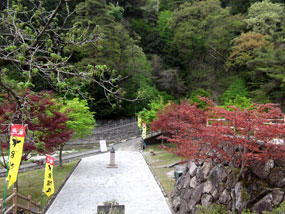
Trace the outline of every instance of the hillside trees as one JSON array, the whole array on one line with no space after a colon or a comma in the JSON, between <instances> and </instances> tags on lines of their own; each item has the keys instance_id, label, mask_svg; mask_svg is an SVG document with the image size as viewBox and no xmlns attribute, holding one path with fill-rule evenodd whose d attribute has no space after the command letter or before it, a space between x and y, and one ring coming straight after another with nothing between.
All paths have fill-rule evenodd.
<instances>
[{"instance_id":1,"label":"hillside trees","mask_svg":"<svg viewBox=\"0 0 285 214\"><path fill-rule=\"evenodd\" d=\"M285 134L285 124L277 123L268 123L267 119L277 119L284 118L284 114L272 104L264 104L266 105L257 104L243 110L232 106L229 110L217 106L212 102L206 99L202 99L209 104L205 112L194 105L189 104L189 102L184 102L180 104L172 104L166 107L158 114L158 118L152 123L152 130L156 131L160 130L164 133L163 138L176 144L176 148L170 150L188 160L205 160L214 163L220 163L227 164L231 171L232 180L231 184L232 212L236 214L235 193L235 186L240 180L246 168L256 162L265 162L271 159L278 159L284 157L285 153L285 146L283 141Z\"/></svg>"},{"instance_id":2,"label":"hillside trees","mask_svg":"<svg viewBox=\"0 0 285 214\"><path fill-rule=\"evenodd\" d=\"M215 90L217 87L217 83L216 78L220 79L223 68L224 61L228 54L228 50L230 46L230 42L240 31L243 25L239 16L231 16L227 9L223 9L220 5L220 1L216 0L209 0L205 1L196 1L191 4L187 3L183 4L176 10L170 20L170 28L173 33L172 44L172 49L177 51L176 60L171 61L176 63L171 65L176 67L179 66L181 70L180 75L190 89L199 87L206 88L212 88L209 90ZM168 53L174 57L174 54ZM215 89L211 87L215 85Z\"/></svg>"},{"instance_id":3,"label":"hillside trees","mask_svg":"<svg viewBox=\"0 0 285 214\"><path fill-rule=\"evenodd\" d=\"M92 44L84 46L79 50L76 45L66 47L66 50L72 53L74 51L77 57L73 59L77 67L84 67L89 64L94 65L107 65L109 70L124 78L120 83L121 88L125 91L125 98L132 99L139 97L143 99L139 104L144 105L148 102L148 100L158 94L158 92L154 86L151 79L151 67L142 49L137 45L135 40L131 38L127 29L119 22L117 22L113 14L109 12L111 6L104 1L88 0L89 1L83 2L76 7L76 17L74 20L75 23L81 23L82 26L97 26L98 32L101 32L101 39ZM87 90L92 96L98 98L90 106L92 110L96 111L98 115L111 117L115 113L122 111L126 114L136 112L133 108L135 106L123 102L121 105L126 109L123 108L114 110L108 106L108 100L107 102L101 88L96 88L91 84ZM104 108L100 107L99 103L103 103Z\"/></svg>"},{"instance_id":4,"label":"hillside trees","mask_svg":"<svg viewBox=\"0 0 285 214\"><path fill-rule=\"evenodd\" d=\"M249 8L247 17L246 17L245 21L247 24L247 28L252 31L257 33L261 33L265 35L271 35L275 32L280 31L280 29L284 23L284 8L281 4L275 3L273 3L268 0L264 0L261 2L257 2L255 3Z\"/></svg>"}]
</instances>

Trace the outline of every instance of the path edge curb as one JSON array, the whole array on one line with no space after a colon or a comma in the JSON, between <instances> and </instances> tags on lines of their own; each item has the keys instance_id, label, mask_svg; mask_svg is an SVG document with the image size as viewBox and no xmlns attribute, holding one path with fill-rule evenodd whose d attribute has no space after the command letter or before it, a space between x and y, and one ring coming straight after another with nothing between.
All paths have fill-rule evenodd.
<instances>
[{"instance_id":1,"label":"path edge curb","mask_svg":"<svg viewBox=\"0 0 285 214\"><path fill-rule=\"evenodd\" d=\"M41 211L40 213L44 214L44 213L48 212L47 211L50 207L56 198L57 196L63 188L66 183L75 170L78 166L82 159L79 159L79 160L75 166L74 166L69 174L65 179L63 183L61 184L59 188L48 201L46 205Z\"/></svg>"},{"instance_id":2,"label":"path edge curb","mask_svg":"<svg viewBox=\"0 0 285 214\"><path fill-rule=\"evenodd\" d=\"M159 180L155 174L155 173L152 167L143 154L143 152L144 151L140 150L139 151L141 154L147 165L150 170L158 185L161 190L162 193L169 208L172 214L174 214L175 213L172 208L171 203L164 189Z\"/></svg>"}]
</instances>

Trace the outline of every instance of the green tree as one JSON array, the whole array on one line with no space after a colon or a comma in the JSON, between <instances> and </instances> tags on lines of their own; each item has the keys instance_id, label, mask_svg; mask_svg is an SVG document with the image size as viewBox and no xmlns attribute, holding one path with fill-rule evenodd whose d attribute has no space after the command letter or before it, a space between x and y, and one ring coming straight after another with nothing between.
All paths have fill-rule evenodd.
<instances>
[{"instance_id":1,"label":"green tree","mask_svg":"<svg viewBox=\"0 0 285 214\"><path fill-rule=\"evenodd\" d=\"M277 48L263 48L257 52L257 56L255 58L248 62L252 75L252 79L256 81L255 87L252 93L255 95L255 99L258 101L264 102L264 95L267 95L271 100L275 102L279 102L281 109L284 109L285 101L285 51L284 46L281 46Z\"/></svg>"},{"instance_id":2,"label":"green tree","mask_svg":"<svg viewBox=\"0 0 285 214\"><path fill-rule=\"evenodd\" d=\"M142 120L147 124L147 127L150 127L151 122L155 120L157 118L157 114L159 110L163 109L164 105L165 105L162 97L160 95L158 98L153 100L148 104L146 108L145 108L137 114L141 115Z\"/></svg>"},{"instance_id":3,"label":"green tree","mask_svg":"<svg viewBox=\"0 0 285 214\"><path fill-rule=\"evenodd\" d=\"M91 135L94 128L96 124L94 117L94 113L89 110L88 104L86 100L79 100L79 98L73 98L75 99L62 101L64 105L61 106L60 112L63 113L67 114L69 118L67 122L66 123L68 128L74 131L72 135L72 139L78 139L78 138L82 139L86 137L87 135ZM59 145L59 165L62 166L62 153L63 149L66 144L66 142L63 143Z\"/></svg>"},{"instance_id":4,"label":"green tree","mask_svg":"<svg viewBox=\"0 0 285 214\"><path fill-rule=\"evenodd\" d=\"M282 26L283 24L284 26L284 6L281 4L277 3L273 3L268 0L264 0L264 1L255 3L249 8L247 17L246 17L245 21L247 24L248 29L253 31L253 32L271 35L275 32L279 31Z\"/></svg>"},{"instance_id":5,"label":"green tree","mask_svg":"<svg viewBox=\"0 0 285 214\"><path fill-rule=\"evenodd\" d=\"M59 0L57 5L55 5L53 10L49 11L44 8L41 1L29 1L32 6L28 11L27 6L23 6L22 1L12 1L9 9L5 10L0 18L0 83L1 89L6 91L19 103L25 97L19 97L14 91L18 89L34 88L39 79L51 85L50 87L56 89L59 93L68 95L73 94L79 94L86 96L81 89L87 84L91 83L103 88L108 93L115 95L117 90L115 88L116 82L116 78L111 72L107 74L105 67L89 64L79 67L73 65L71 54L64 51L66 47L71 45L79 47L98 41L99 37L92 26L87 24L84 29L80 27L80 23L75 23L71 26L67 25L67 20L71 17L72 12L68 10L68 4L65 5L67 14L61 25L59 22L59 9L64 6L64 0Z\"/></svg>"},{"instance_id":6,"label":"green tree","mask_svg":"<svg viewBox=\"0 0 285 214\"><path fill-rule=\"evenodd\" d=\"M119 22L115 18L110 12L110 6L105 1L89 0L78 5L76 9L78 15L77 16L74 21L79 23L83 26L93 25L97 25L98 32L102 32L101 39L95 43L87 46L77 47L78 46L69 47L69 51L72 53L76 52L75 64L79 67L84 67L89 64L93 65L107 65L111 72L115 73L119 76L125 77L120 83L121 93L125 95L123 99L131 100L135 99L139 96L142 100L139 105L146 105L150 99L153 99L158 93L152 81L152 69L142 49L137 45L137 41L130 37L129 31ZM96 111L98 115L102 116L113 117L121 113L128 115L135 112L136 107L142 108L140 106L136 106L132 103L126 102L121 102L121 108L113 108L105 98L104 90L99 88L95 85L91 85L85 89L96 99L90 104L91 110ZM134 18L133 21L138 28L142 30L146 28L151 29L147 22L136 21Z\"/></svg>"},{"instance_id":7,"label":"green tree","mask_svg":"<svg viewBox=\"0 0 285 214\"><path fill-rule=\"evenodd\" d=\"M157 25L157 29L160 35L160 37L166 46L168 47L171 42L172 33L169 27L169 19L173 16L173 12L171 11L161 11L158 16Z\"/></svg>"},{"instance_id":8,"label":"green tree","mask_svg":"<svg viewBox=\"0 0 285 214\"><path fill-rule=\"evenodd\" d=\"M237 96L242 97L249 97L249 94L244 81L241 79L237 77L229 87L223 94L221 97L221 102L224 104L228 103L230 101L234 101Z\"/></svg>"},{"instance_id":9,"label":"green tree","mask_svg":"<svg viewBox=\"0 0 285 214\"><path fill-rule=\"evenodd\" d=\"M248 77L248 73L247 63L255 57L257 50L258 50L263 47L268 47L272 46L272 44L268 39L270 38L267 36L263 35L259 33L249 32L247 32L234 39L232 50L232 51L229 57L227 58L226 65L228 69L237 73L242 74L243 71L245 73L243 77Z\"/></svg>"},{"instance_id":10,"label":"green tree","mask_svg":"<svg viewBox=\"0 0 285 214\"><path fill-rule=\"evenodd\" d=\"M191 93L190 99L190 103L194 104L195 103L196 103L198 108L200 108L205 109L207 105L205 102L200 99L200 97L203 97L210 98L210 94L209 92L205 90L200 88L200 89L197 90Z\"/></svg>"},{"instance_id":11,"label":"green tree","mask_svg":"<svg viewBox=\"0 0 285 214\"><path fill-rule=\"evenodd\" d=\"M217 90L219 81L224 75L224 62L228 55L231 40L239 33L243 26L242 17L238 16L233 16L230 14L228 9L222 8L219 0L207 0L205 1L196 1L192 4L186 3L180 6L174 13L172 17L169 21L171 30L173 33L173 37L170 50L172 50L171 57L176 59L172 65L176 67L179 66L181 69L180 75L188 87L192 90L196 88L206 88L210 87L210 90Z\"/></svg>"}]
</instances>

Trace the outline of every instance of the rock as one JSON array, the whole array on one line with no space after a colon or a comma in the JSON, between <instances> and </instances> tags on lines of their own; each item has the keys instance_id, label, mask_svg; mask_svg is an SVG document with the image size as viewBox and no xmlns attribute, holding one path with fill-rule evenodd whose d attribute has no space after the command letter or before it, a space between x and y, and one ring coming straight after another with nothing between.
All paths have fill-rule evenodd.
<instances>
[{"instance_id":1,"label":"rock","mask_svg":"<svg viewBox=\"0 0 285 214\"><path fill-rule=\"evenodd\" d=\"M197 171L197 167L195 163L192 161L190 161L189 167L189 171L188 172L191 176L191 177L195 176Z\"/></svg>"},{"instance_id":2,"label":"rock","mask_svg":"<svg viewBox=\"0 0 285 214\"><path fill-rule=\"evenodd\" d=\"M248 197L246 190L242 185L241 182L238 182L235 187L236 204L236 206L235 204L237 210L240 211L241 211L245 208L247 200L249 199L249 195Z\"/></svg>"},{"instance_id":3,"label":"rock","mask_svg":"<svg viewBox=\"0 0 285 214\"><path fill-rule=\"evenodd\" d=\"M275 188L277 189L273 189L272 195L273 199L273 204L274 206L278 206L283 200L284 196L284 192L279 189Z\"/></svg>"},{"instance_id":4,"label":"rock","mask_svg":"<svg viewBox=\"0 0 285 214\"><path fill-rule=\"evenodd\" d=\"M204 187L204 184L201 184L194 190L191 200L195 201L195 204L198 204L196 203L200 202Z\"/></svg>"},{"instance_id":5,"label":"rock","mask_svg":"<svg viewBox=\"0 0 285 214\"><path fill-rule=\"evenodd\" d=\"M196 173L197 180L200 182L202 182L206 181L207 177L209 174L212 167L212 164L208 162L205 162L202 167L198 168L198 169Z\"/></svg>"},{"instance_id":6,"label":"rock","mask_svg":"<svg viewBox=\"0 0 285 214\"><path fill-rule=\"evenodd\" d=\"M268 194L255 204L253 206L251 209L251 210L256 211L256 214L262 214L262 211L271 211L272 209L273 203L273 199L272 194Z\"/></svg>"},{"instance_id":7,"label":"rock","mask_svg":"<svg viewBox=\"0 0 285 214\"><path fill-rule=\"evenodd\" d=\"M176 212L180 209L181 201L180 197L176 197L173 201L172 199L172 206L174 211Z\"/></svg>"},{"instance_id":8,"label":"rock","mask_svg":"<svg viewBox=\"0 0 285 214\"><path fill-rule=\"evenodd\" d=\"M183 196L181 193L183 200L184 198L187 202L189 200L193 192L193 190L192 189L188 187L187 189L186 187L184 194L183 192Z\"/></svg>"},{"instance_id":9,"label":"rock","mask_svg":"<svg viewBox=\"0 0 285 214\"><path fill-rule=\"evenodd\" d=\"M215 189L216 188L212 185L211 181L208 181L204 183L204 186L203 193L206 193L211 194Z\"/></svg>"},{"instance_id":10,"label":"rock","mask_svg":"<svg viewBox=\"0 0 285 214\"><path fill-rule=\"evenodd\" d=\"M218 200L221 204L223 204L227 205L231 199L230 193L225 189L220 196Z\"/></svg>"},{"instance_id":11,"label":"rock","mask_svg":"<svg viewBox=\"0 0 285 214\"><path fill-rule=\"evenodd\" d=\"M222 165L218 165L216 166L211 170L210 175L210 180L212 184L216 187L218 187L218 185L220 182L221 181L225 181L226 178L228 174L225 168L225 167L222 166Z\"/></svg>"},{"instance_id":12,"label":"rock","mask_svg":"<svg viewBox=\"0 0 285 214\"><path fill-rule=\"evenodd\" d=\"M179 177L176 183L176 186L179 191L183 186L183 182L184 180L183 175Z\"/></svg>"},{"instance_id":13,"label":"rock","mask_svg":"<svg viewBox=\"0 0 285 214\"><path fill-rule=\"evenodd\" d=\"M201 202L202 206L204 206L208 207L211 203L213 201L213 197L212 196L207 194L203 194L201 198Z\"/></svg>"},{"instance_id":14,"label":"rock","mask_svg":"<svg viewBox=\"0 0 285 214\"><path fill-rule=\"evenodd\" d=\"M198 185L199 184L196 177L193 177L190 181L190 187L192 188L196 188Z\"/></svg>"},{"instance_id":15,"label":"rock","mask_svg":"<svg viewBox=\"0 0 285 214\"><path fill-rule=\"evenodd\" d=\"M195 208L196 202L194 200L190 200L188 206L189 210L193 210Z\"/></svg>"},{"instance_id":16,"label":"rock","mask_svg":"<svg viewBox=\"0 0 285 214\"><path fill-rule=\"evenodd\" d=\"M181 202L180 208L178 213L181 214L186 214L188 210L187 202L183 200Z\"/></svg>"},{"instance_id":17,"label":"rock","mask_svg":"<svg viewBox=\"0 0 285 214\"><path fill-rule=\"evenodd\" d=\"M184 184L183 183L183 188L185 188L189 186L190 184L190 180L191 178L189 173L187 173L185 177Z\"/></svg>"},{"instance_id":18,"label":"rock","mask_svg":"<svg viewBox=\"0 0 285 214\"><path fill-rule=\"evenodd\" d=\"M250 170L257 176L262 179L263 179L267 178L270 173L271 170L274 166L274 161L272 160L270 160L265 163L259 162L255 162L251 165Z\"/></svg>"},{"instance_id":19,"label":"rock","mask_svg":"<svg viewBox=\"0 0 285 214\"><path fill-rule=\"evenodd\" d=\"M275 160L275 165L279 167L285 168L285 159L277 159L279 160Z\"/></svg>"},{"instance_id":20,"label":"rock","mask_svg":"<svg viewBox=\"0 0 285 214\"><path fill-rule=\"evenodd\" d=\"M285 169L280 167L274 167L276 168L272 169L270 174L268 178L269 178L269 182L272 186L280 188L285 187Z\"/></svg>"},{"instance_id":21,"label":"rock","mask_svg":"<svg viewBox=\"0 0 285 214\"><path fill-rule=\"evenodd\" d=\"M213 193L212 194L214 200L218 200L219 196L219 193L217 189L214 189Z\"/></svg>"}]
</instances>

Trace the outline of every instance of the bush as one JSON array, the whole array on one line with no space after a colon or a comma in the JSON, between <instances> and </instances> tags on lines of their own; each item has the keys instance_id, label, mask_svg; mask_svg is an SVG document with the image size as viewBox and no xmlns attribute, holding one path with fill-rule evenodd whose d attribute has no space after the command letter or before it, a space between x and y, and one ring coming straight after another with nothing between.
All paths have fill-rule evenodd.
<instances>
[{"instance_id":1,"label":"bush","mask_svg":"<svg viewBox=\"0 0 285 214\"><path fill-rule=\"evenodd\" d=\"M208 206L205 206L197 205L198 209L197 213L200 214L227 214L227 210L226 207L218 204L214 204L214 203Z\"/></svg>"}]
</instances>

